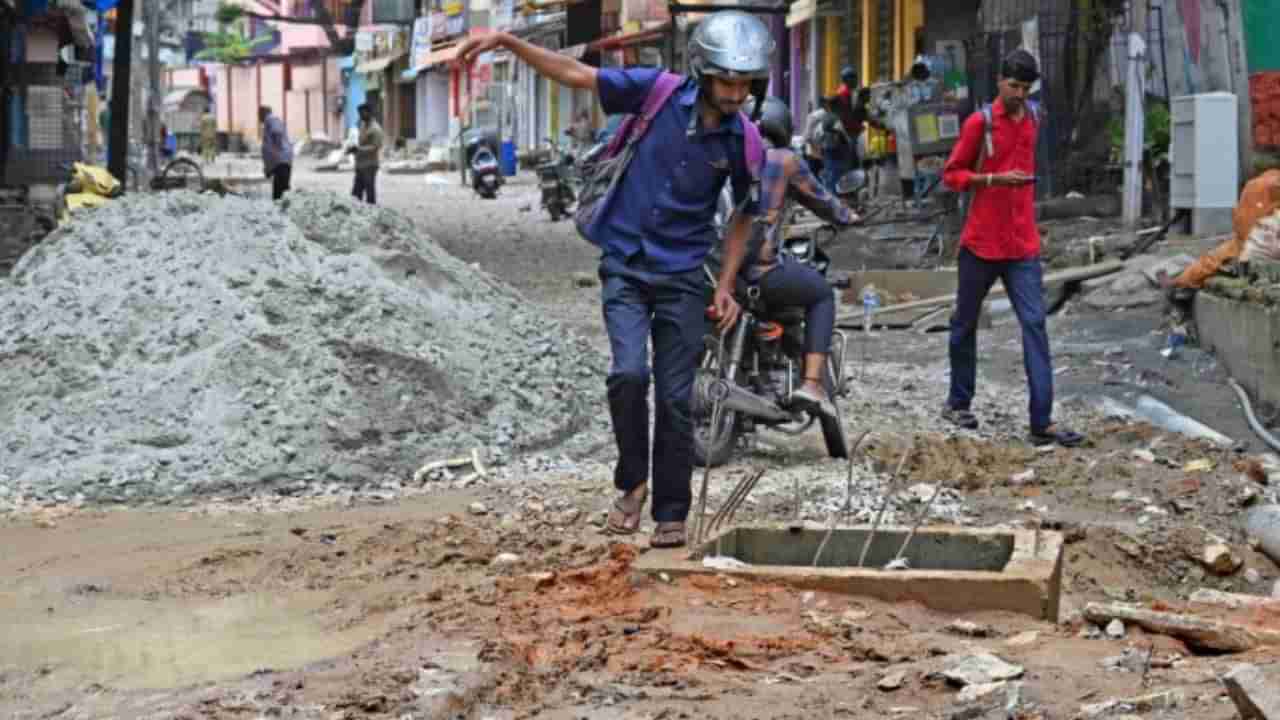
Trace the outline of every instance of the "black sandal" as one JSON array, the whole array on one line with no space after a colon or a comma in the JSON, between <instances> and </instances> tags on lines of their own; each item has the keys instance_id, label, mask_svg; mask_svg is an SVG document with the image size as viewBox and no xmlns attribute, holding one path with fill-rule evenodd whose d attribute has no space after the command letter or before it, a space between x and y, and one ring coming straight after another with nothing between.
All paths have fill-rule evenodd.
<instances>
[{"instance_id":1,"label":"black sandal","mask_svg":"<svg viewBox=\"0 0 1280 720\"><path fill-rule=\"evenodd\" d=\"M1051 425L1041 430L1032 430L1030 434L1030 442L1037 447L1044 447L1056 444L1065 448L1072 448L1080 446L1085 440L1084 436L1068 429L1060 429L1055 425Z\"/></svg>"},{"instance_id":2,"label":"black sandal","mask_svg":"<svg viewBox=\"0 0 1280 720\"><path fill-rule=\"evenodd\" d=\"M970 410L953 408L949 406L945 406L941 414L942 418L963 429L972 430L977 430L979 427L979 422L976 416Z\"/></svg>"}]
</instances>

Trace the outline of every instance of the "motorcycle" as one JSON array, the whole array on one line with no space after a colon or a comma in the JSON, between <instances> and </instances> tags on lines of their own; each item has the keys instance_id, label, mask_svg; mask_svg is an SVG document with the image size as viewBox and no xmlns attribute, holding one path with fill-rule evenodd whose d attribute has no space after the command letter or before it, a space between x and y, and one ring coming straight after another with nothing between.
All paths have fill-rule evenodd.
<instances>
[{"instance_id":1,"label":"motorcycle","mask_svg":"<svg viewBox=\"0 0 1280 720\"><path fill-rule=\"evenodd\" d=\"M560 152L553 142L551 159L536 168L541 192L541 204L549 213L553 222L557 222L563 217L568 215L568 209L576 200L571 181L574 170L574 159L570 152Z\"/></svg>"},{"instance_id":2,"label":"motorcycle","mask_svg":"<svg viewBox=\"0 0 1280 720\"><path fill-rule=\"evenodd\" d=\"M737 323L723 334L717 334L711 310L693 391L692 410L695 462L700 465L720 466L730 459L741 438L764 428L792 435L803 434L818 420L830 457L845 458L849 455L848 441L839 420L821 416L792 402L792 392L803 383L804 308L766 306L757 288L738 278L735 297L743 309ZM825 235L835 238L836 228L825 224L808 237L791 237L780 248L786 262L806 263L826 277L830 262L818 241ZM836 330L824 378L824 386L834 405L846 388L845 363L848 336ZM720 269L720 250L709 255L703 267L707 283L707 305L710 309ZM719 423L714 421L719 403Z\"/></svg>"},{"instance_id":3,"label":"motorcycle","mask_svg":"<svg viewBox=\"0 0 1280 720\"><path fill-rule=\"evenodd\" d=\"M496 199L498 190L504 182L496 154L498 145L496 131L488 128L473 128L464 132L462 136L466 165L471 174L471 185L474 191L484 199Z\"/></svg>"}]
</instances>

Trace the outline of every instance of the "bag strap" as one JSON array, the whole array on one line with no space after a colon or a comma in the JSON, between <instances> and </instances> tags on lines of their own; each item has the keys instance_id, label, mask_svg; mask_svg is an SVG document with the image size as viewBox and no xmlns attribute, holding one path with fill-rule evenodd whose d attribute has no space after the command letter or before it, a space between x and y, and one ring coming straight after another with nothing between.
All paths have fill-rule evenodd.
<instances>
[{"instance_id":1,"label":"bag strap","mask_svg":"<svg viewBox=\"0 0 1280 720\"><path fill-rule=\"evenodd\" d=\"M982 105L980 111L984 120L984 138L976 168L980 172L986 159L994 156L995 149L993 135L993 111L991 103ZM1039 103L1028 100L1026 106L1028 114L1034 126L1037 137L1040 128L1041 120L1041 108Z\"/></svg>"},{"instance_id":2,"label":"bag strap","mask_svg":"<svg viewBox=\"0 0 1280 720\"><path fill-rule=\"evenodd\" d=\"M646 133L652 121L678 87L683 83L683 76L664 71L658 75L652 84L639 113L629 114L624 118L603 154L602 159L614 158L629 144L636 142Z\"/></svg>"},{"instance_id":3,"label":"bag strap","mask_svg":"<svg viewBox=\"0 0 1280 720\"><path fill-rule=\"evenodd\" d=\"M739 111L740 120L744 130L744 141L745 163L753 182L758 182L766 159L766 152L762 136L756 124L751 122L746 113Z\"/></svg>"}]
</instances>

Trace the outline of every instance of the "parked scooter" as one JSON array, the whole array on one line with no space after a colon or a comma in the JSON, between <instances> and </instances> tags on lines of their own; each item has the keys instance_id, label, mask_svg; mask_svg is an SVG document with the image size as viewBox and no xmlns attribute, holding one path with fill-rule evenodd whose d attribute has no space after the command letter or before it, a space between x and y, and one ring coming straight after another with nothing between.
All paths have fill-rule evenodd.
<instances>
[{"instance_id":1,"label":"parked scooter","mask_svg":"<svg viewBox=\"0 0 1280 720\"><path fill-rule=\"evenodd\" d=\"M497 131L492 128L470 128L462 133L465 166L471 173L471 185L474 191L484 199L495 199L498 190L504 182L497 157L499 145Z\"/></svg>"},{"instance_id":2,"label":"parked scooter","mask_svg":"<svg viewBox=\"0 0 1280 720\"><path fill-rule=\"evenodd\" d=\"M556 222L568 215L569 208L576 200L572 184L574 169L574 158L570 152L561 152L557 145L548 139L552 146L552 154L550 159L537 167L541 194L541 205L549 212L552 221Z\"/></svg>"},{"instance_id":3,"label":"parked scooter","mask_svg":"<svg viewBox=\"0 0 1280 720\"><path fill-rule=\"evenodd\" d=\"M481 197L487 199L495 199L501 183L501 172L497 158L487 146L480 146L472 157L470 166L473 190Z\"/></svg>"}]
</instances>

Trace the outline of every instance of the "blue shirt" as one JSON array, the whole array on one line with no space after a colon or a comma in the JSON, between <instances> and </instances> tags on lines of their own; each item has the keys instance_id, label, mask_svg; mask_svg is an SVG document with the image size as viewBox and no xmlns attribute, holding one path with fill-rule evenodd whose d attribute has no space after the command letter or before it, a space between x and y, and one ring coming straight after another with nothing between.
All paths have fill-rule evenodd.
<instances>
[{"instance_id":1,"label":"blue shirt","mask_svg":"<svg viewBox=\"0 0 1280 720\"><path fill-rule=\"evenodd\" d=\"M732 179L734 202L750 215L757 214L756 203L749 201L751 178L746 163L741 116L726 117L716 129L704 129L699 117L694 135L687 135L691 116L696 112L697 82L688 78L655 117L610 200L589 232L605 253L628 261L642 255L648 269L660 272L683 272L699 267L717 239L713 223L718 196L726 179ZM601 69L598 73L598 92L605 113L639 113L660 69Z\"/></svg>"},{"instance_id":2,"label":"blue shirt","mask_svg":"<svg viewBox=\"0 0 1280 720\"><path fill-rule=\"evenodd\" d=\"M264 167L264 171L268 174L272 173L277 166L291 164L293 159L293 150L283 122L273 114L265 119L262 146L262 155Z\"/></svg>"}]
</instances>

